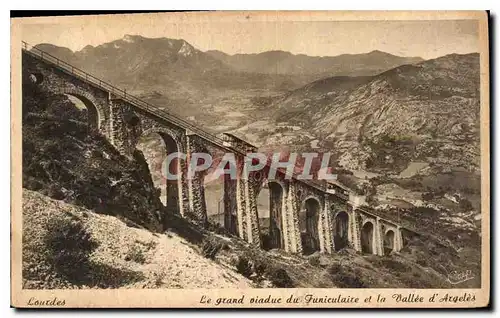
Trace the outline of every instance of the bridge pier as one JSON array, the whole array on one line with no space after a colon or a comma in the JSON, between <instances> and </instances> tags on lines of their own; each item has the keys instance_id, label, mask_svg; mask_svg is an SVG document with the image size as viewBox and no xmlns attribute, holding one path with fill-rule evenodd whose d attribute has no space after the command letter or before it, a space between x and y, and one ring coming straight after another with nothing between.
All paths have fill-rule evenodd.
<instances>
[{"instance_id":1,"label":"bridge pier","mask_svg":"<svg viewBox=\"0 0 500 318\"><path fill-rule=\"evenodd\" d=\"M399 226L397 226L395 235L394 250L394 251L399 252L403 248L403 244L401 227Z\"/></svg>"},{"instance_id":2,"label":"bridge pier","mask_svg":"<svg viewBox=\"0 0 500 318\"><path fill-rule=\"evenodd\" d=\"M247 186L247 182L242 179L243 175L243 160L240 156L236 156L237 166L237 179L235 180L236 188L236 202L237 214L238 232L241 239L248 241L248 237L247 226L248 221L246 215L246 202L247 198L245 189Z\"/></svg>"},{"instance_id":3,"label":"bridge pier","mask_svg":"<svg viewBox=\"0 0 500 318\"><path fill-rule=\"evenodd\" d=\"M110 93L109 104L109 115L110 113L109 125L103 131L110 142L119 152L126 156L131 156L134 149L131 149L129 144L130 136L127 136L127 129L125 126L123 110L124 103L121 99L112 98Z\"/></svg>"},{"instance_id":4,"label":"bridge pier","mask_svg":"<svg viewBox=\"0 0 500 318\"><path fill-rule=\"evenodd\" d=\"M291 225L292 224L292 220L288 211L288 203L290 188L289 182L285 182L283 188L281 203L281 215L282 223L281 221L282 234L283 238L282 239L283 246L281 247L287 252L291 252L292 248L292 241L291 236L293 232Z\"/></svg>"},{"instance_id":5,"label":"bridge pier","mask_svg":"<svg viewBox=\"0 0 500 318\"><path fill-rule=\"evenodd\" d=\"M235 235L240 235L238 229L238 217L237 196L237 192L236 185L237 181L232 179L230 175L226 174L224 177L224 228L231 233Z\"/></svg>"},{"instance_id":6,"label":"bridge pier","mask_svg":"<svg viewBox=\"0 0 500 318\"><path fill-rule=\"evenodd\" d=\"M287 225L288 238L287 243L289 252L293 253L302 254L303 251L302 246L299 219L299 205L297 193L297 188L296 184L294 180L289 180L289 188L286 205L287 207L286 211L287 219L286 225Z\"/></svg>"},{"instance_id":7,"label":"bridge pier","mask_svg":"<svg viewBox=\"0 0 500 318\"><path fill-rule=\"evenodd\" d=\"M259 224L257 205L257 190L259 186L259 181L254 178L255 174L250 174L249 178L243 183L244 187L246 207L245 207L247 231L247 241L252 244L258 246L262 245L261 244Z\"/></svg>"},{"instance_id":8,"label":"bridge pier","mask_svg":"<svg viewBox=\"0 0 500 318\"><path fill-rule=\"evenodd\" d=\"M352 244L352 246L356 251L360 252L361 250L361 234L359 221L359 217L358 213L355 208L352 208L351 213L351 217L349 218L350 226L349 240Z\"/></svg>"},{"instance_id":9,"label":"bridge pier","mask_svg":"<svg viewBox=\"0 0 500 318\"><path fill-rule=\"evenodd\" d=\"M384 234L381 227L380 218L376 217L374 232L374 243L375 247L374 254L381 256L385 255L384 254L384 244L383 237L384 239Z\"/></svg>"},{"instance_id":10,"label":"bridge pier","mask_svg":"<svg viewBox=\"0 0 500 318\"><path fill-rule=\"evenodd\" d=\"M188 168L187 172L189 177L187 178L189 205L189 212L185 215L196 223L206 228L208 222L204 190L204 172L196 171L190 173ZM192 158L193 153L198 153L202 152L198 138L196 135L186 135L187 150L186 159L189 167Z\"/></svg>"},{"instance_id":11,"label":"bridge pier","mask_svg":"<svg viewBox=\"0 0 500 318\"><path fill-rule=\"evenodd\" d=\"M248 178L244 177L243 172L244 159L240 156L236 156L237 166L237 178L234 182L236 185L236 209L238 228L238 233L241 238L251 244L260 246L260 234L258 221L257 206L255 191L255 181L252 180L252 175Z\"/></svg>"},{"instance_id":12,"label":"bridge pier","mask_svg":"<svg viewBox=\"0 0 500 318\"><path fill-rule=\"evenodd\" d=\"M332 235L333 231L332 216L330 212L330 205L331 207L330 197L326 194L325 199L324 206L320 213L319 225L320 252L331 254L334 250L334 245Z\"/></svg>"}]
</instances>

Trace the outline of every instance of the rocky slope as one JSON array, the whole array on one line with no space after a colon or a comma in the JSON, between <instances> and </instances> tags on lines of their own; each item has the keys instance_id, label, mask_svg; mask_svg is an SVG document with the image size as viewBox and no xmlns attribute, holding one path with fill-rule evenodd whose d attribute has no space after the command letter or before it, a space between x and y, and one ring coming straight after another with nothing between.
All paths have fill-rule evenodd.
<instances>
[{"instance_id":1,"label":"rocky slope","mask_svg":"<svg viewBox=\"0 0 500 318\"><path fill-rule=\"evenodd\" d=\"M326 80L316 82L287 95L275 103L280 111L277 115L278 120L284 115L289 115L288 122L310 127L312 132L317 136L333 142L336 150L342 154L340 160L342 166L351 169L371 167L392 169L399 173L413 160L421 160L438 165L446 165L463 168L469 171L477 171L479 163L479 57L477 53L466 55L451 55L428 61L399 67L370 78L332 78L326 86Z\"/></svg>"},{"instance_id":2,"label":"rocky slope","mask_svg":"<svg viewBox=\"0 0 500 318\"><path fill-rule=\"evenodd\" d=\"M28 289L35 288L51 289L56 288L224 288L251 288L254 284L248 279L230 269L202 256L194 245L175 233L155 234L143 228L134 228L115 217L98 214L92 211L49 198L36 192L24 190L23 195L23 274L23 286ZM64 249L59 249L63 243Z\"/></svg>"}]
</instances>

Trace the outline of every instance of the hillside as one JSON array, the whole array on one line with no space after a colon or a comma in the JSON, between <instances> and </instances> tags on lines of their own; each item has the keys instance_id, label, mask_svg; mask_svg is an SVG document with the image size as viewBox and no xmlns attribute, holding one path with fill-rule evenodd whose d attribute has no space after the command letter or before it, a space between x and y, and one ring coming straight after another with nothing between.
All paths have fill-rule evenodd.
<instances>
[{"instance_id":1,"label":"hillside","mask_svg":"<svg viewBox=\"0 0 500 318\"><path fill-rule=\"evenodd\" d=\"M230 269L202 256L194 244L174 233L160 234L154 233L142 228L135 228L115 217L99 214L92 211L46 197L36 192L23 190L23 241L27 243L23 247L23 287L29 289L38 288L49 289L72 288L200 288L251 288L254 284L248 279ZM65 248L60 250L62 243Z\"/></svg>"},{"instance_id":2,"label":"hillside","mask_svg":"<svg viewBox=\"0 0 500 318\"><path fill-rule=\"evenodd\" d=\"M467 55L451 55L428 61L399 67L370 78L333 78L313 83L286 95L274 104L279 110L276 119L310 128L313 134L327 141L332 141L341 155L340 164L349 169L368 168L390 168L398 173L404 169L411 160L422 160L440 165L449 165L463 168L469 171L478 171L479 145L479 54ZM400 146L404 148L412 148L405 152L394 151ZM393 149L393 154L384 153Z\"/></svg>"},{"instance_id":3,"label":"hillside","mask_svg":"<svg viewBox=\"0 0 500 318\"><path fill-rule=\"evenodd\" d=\"M44 92L26 80L23 84L23 116L22 136L23 140L23 187L31 190L38 191L53 198L107 214L126 218L153 231L161 230L163 226L162 213L162 206L141 152L136 152L133 158L124 158L103 136L88 131L86 109L77 109L65 95L56 95Z\"/></svg>"},{"instance_id":4,"label":"hillside","mask_svg":"<svg viewBox=\"0 0 500 318\"><path fill-rule=\"evenodd\" d=\"M325 113L317 113L315 119L319 119L315 131L329 139L342 139L343 143L358 142L358 151L353 152L353 148L349 148L350 155L345 155L340 159L344 166L350 166L352 161L362 165L365 157L364 165L383 168L388 166L405 169L410 160L421 160L441 166L460 167L476 173L479 169L479 54L461 56L453 55L414 65L400 67L377 76L369 83L356 88L345 97L339 95L333 103L335 108L325 109ZM380 144L384 139L395 140L396 147L391 146L392 154L386 154L382 151L389 151L388 147ZM398 147L409 142L411 150L399 153L400 157L395 156ZM365 147L371 148L372 153L363 153ZM349 127L345 132L342 127Z\"/></svg>"}]
</instances>

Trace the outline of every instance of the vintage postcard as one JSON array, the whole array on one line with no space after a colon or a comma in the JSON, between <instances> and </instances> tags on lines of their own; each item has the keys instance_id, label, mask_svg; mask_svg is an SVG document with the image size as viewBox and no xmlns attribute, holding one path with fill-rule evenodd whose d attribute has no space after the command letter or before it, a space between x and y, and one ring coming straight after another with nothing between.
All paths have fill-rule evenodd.
<instances>
[{"instance_id":1,"label":"vintage postcard","mask_svg":"<svg viewBox=\"0 0 500 318\"><path fill-rule=\"evenodd\" d=\"M490 301L490 194L488 13L480 11L358 12L198 12L11 18L12 96L12 230L11 305L20 308L124 307L159 308L233 308L486 307Z\"/></svg>"}]
</instances>

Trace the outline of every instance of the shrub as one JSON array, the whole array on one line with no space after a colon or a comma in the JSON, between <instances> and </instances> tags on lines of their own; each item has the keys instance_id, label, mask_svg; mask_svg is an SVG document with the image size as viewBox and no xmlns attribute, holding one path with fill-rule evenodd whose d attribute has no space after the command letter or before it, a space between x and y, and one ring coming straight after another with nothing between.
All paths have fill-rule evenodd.
<instances>
[{"instance_id":1,"label":"shrub","mask_svg":"<svg viewBox=\"0 0 500 318\"><path fill-rule=\"evenodd\" d=\"M133 245L129 250L126 255L125 258L126 261L133 261L140 264L144 264L146 262L146 258L144 254L144 252L139 246L135 245Z\"/></svg>"},{"instance_id":2,"label":"shrub","mask_svg":"<svg viewBox=\"0 0 500 318\"><path fill-rule=\"evenodd\" d=\"M311 255L308 259L309 264L316 267L320 265L320 258L319 254L315 254Z\"/></svg>"},{"instance_id":3,"label":"shrub","mask_svg":"<svg viewBox=\"0 0 500 318\"><path fill-rule=\"evenodd\" d=\"M273 246L272 245L272 241L270 235L266 234L261 234L260 237L261 241L261 245L262 249L266 251L271 250Z\"/></svg>"},{"instance_id":4,"label":"shrub","mask_svg":"<svg viewBox=\"0 0 500 318\"><path fill-rule=\"evenodd\" d=\"M390 258L382 258L379 262L380 265L397 273L398 272L407 272L411 271L411 268L407 265L403 263L400 261Z\"/></svg>"},{"instance_id":5,"label":"shrub","mask_svg":"<svg viewBox=\"0 0 500 318\"><path fill-rule=\"evenodd\" d=\"M270 280L273 284L275 287L282 288L293 288L295 284L288 274L286 270L284 269L278 268L280 269L274 269L269 273L268 274Z\"/></svg>"},{"instance_id":6,"label":"shrub","mask_svg":"<svg viewBox=\"0 0 500 318\"><path fill-rule=\"evenodd\" d=\"M218 242L214 239L206 239L202 247L202 255L207 258L210 259L215 259L216 256L218 252L222 249L223 245L219 242Z\"/></svg>"},{"instance_id":7,"label":"shrub","mask_svg":"<svg viewBox=\"0 0 500 318\"><path fill-rule=\"evenodd\" d=\"M267 266L264 262L260 261L256 261L255 263L254 261L254 270L255 274L259 277L261 277L264 275L267 270Z\"/></svg>"},{"instance_id":8,"label":"shrub","mask_svg":"<svg viewBox=\"0 0 500 318\"><path fill-rule=\"evenodd\" d=\"M153 287L157 288L161 286L163 284L163 280L164 280L167 274L168 273L164 270L163 270L159 272L154 272L153 275Z\"/></svg>"},{"instance_id":9,"label":"shrub","mask_svg":"<svg viewBox=\"0 0 500 318\"><path fill-rule=\"evenodd\" d=\"M207 228L208 230L217 234L228 236L234 236L232 235L234 234L229 231L223 226L217 223L210 221L208 221Z\"/></svg>"},{"instance_id":10,"label":"shrub","mask_svg":"<svg viewBox=\"0 0 500 318\"><path fill-rule=\"evenodd\" d=\"M64 218L48 224L47 233L44 239L48 250L48 260L53 265L56 272L71 281L80 279L82 274L89 271L90 266L89 257L93 250L97 247L97 243L93 241L90 235L80 223L74 220L68 218Z\"/></svg>"},{"instance_id":11,"label":"shrub","mask_svg":"<svg viewBox=\"0 0 500 318\"><path fill-rule=\"evenodd\" d=\"M47 191L47 195L52 198L58 200L62 200L66 197L65 196L60 187L60 185L56 184L51 184L48 189Z\"/></svg>"},{"instance_id":12,"label":"shrub","mask_svg":"<svg viewBox=\"0 0 500 318\"><path fill-rule=\"evenodd\" d=\"M148 241L150 242L145 243L138 241L137 242L142 244L146 247L148 251L152 249L155 249L158 244L156 241L152 240Z\"/></svg>"},{"instance_id":13,"label":"shrub","mask_svg":"<svg viewBox=\"0 0 500 318\"><path fill-rule=\"evenodd\" d=\"M249 278L252 274L253 273L252 264L249 260L249 259L244 256L239 256L238 259L236 266L237 272L246 277Z\"/></svg>"},{"instance_id":14,"label":"shrub","mask_svg":"<svg viewBox=\"0 0 500 318\"><path fill-rule=\"evenodd\" d=\"M331 276L332 281L339 287L344 288L364 288L369 287L366 283L361 280L360 276L361 272L356 272L350 268L343 266L339 264L332 264L328 270L328 272Z\"/></svg>"},{"instance_id":15,"label":"shrub","mask_svg":"<svg viewBox=\"0 0 500 318\"><path fill-rule=\"evenodd\" d=\"M469 200L465 199L461 199L459 202L459 206L461 211L467 212L473 209L472 203Z\"/></svg>"}]
</instances>

